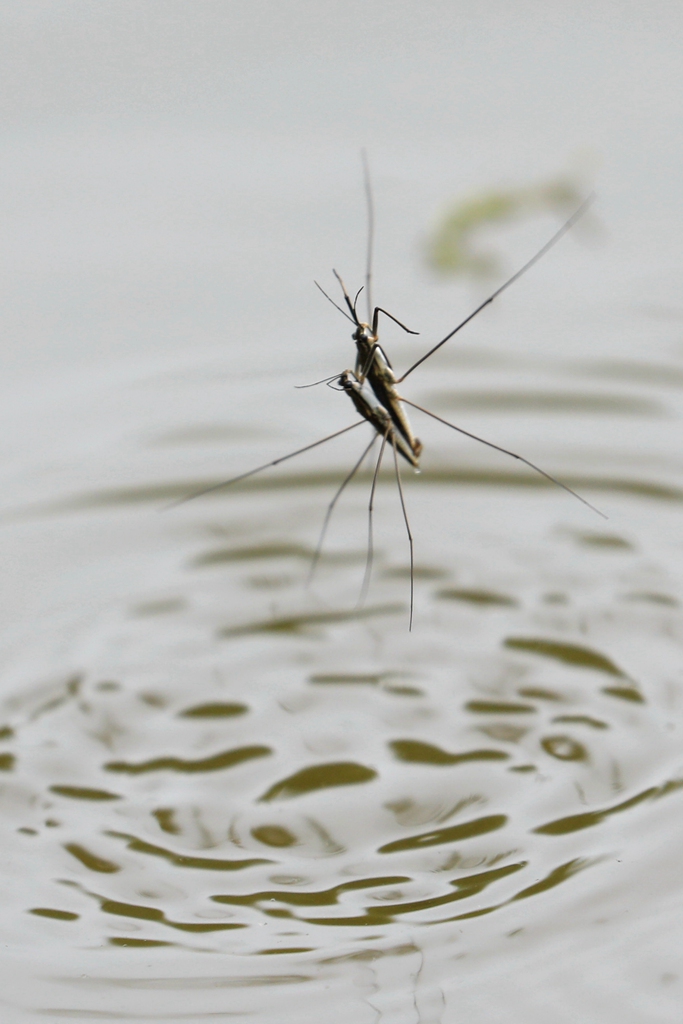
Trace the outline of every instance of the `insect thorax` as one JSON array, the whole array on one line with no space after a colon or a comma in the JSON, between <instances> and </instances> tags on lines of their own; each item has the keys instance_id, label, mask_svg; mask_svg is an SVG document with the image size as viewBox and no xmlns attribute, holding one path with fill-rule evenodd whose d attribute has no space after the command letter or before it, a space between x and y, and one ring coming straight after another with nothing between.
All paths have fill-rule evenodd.
<instances>
[{"instance_id":1,"label":"insect thorax","mask_svg":"<svg viewBox=\"0 0 683 1024\"><path fill-rule=\"evenodd\" d=\"M363 377L367 375L371 379L380 380L384 383L393 385L396 381L394 373L387 355L378 343L378 337L367 324L361 322L353 335L357 350L357 356L356 369Z\"/></svg>"},{"instance_id":2,"label":"insect thorax","mask_svg":"<svg viewBox=\"0 0 683 1024\"><path fill-rule=\"evenodd\" d=\"M361 322L353 334L353 339L360 354L367 354L373 345L377 344L378 338L373 334L369 325Z\"/></svg>"}]
</instances>

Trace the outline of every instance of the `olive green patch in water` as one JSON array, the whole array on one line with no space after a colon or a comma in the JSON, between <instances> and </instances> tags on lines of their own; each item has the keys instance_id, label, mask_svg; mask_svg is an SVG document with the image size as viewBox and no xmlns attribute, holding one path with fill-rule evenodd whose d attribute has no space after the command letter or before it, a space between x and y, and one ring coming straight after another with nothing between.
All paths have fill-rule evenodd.
<instances>
[{"instance_id":1,"label":"olive green patch in water","mask_svg":"<svg viewBox=\"0 0 683 1024\"><path fill-rule=\"evenodd\" d=\"M673 779L668 781L659 787L658 791L655 795L654 799L659 799L672 793L680 791L683 787L683 778L679 779Z\"/></svg>"},{"instance_id":2,"label":"olive green patch in water","mask_svg":"<svg viewBox=\"0 0 683 1024\"><path fill-rule=\"evenodd\" d=\"M518 743L526 734L529 730L528 726L514 724L508 721L504 722L500 721L496 721L486 725L479 726L478 731L488 736L492 739L500 742L513 743Z\"/></svg>"},{"instance_id":3,"label":"olive green patch in water","mask_svg":"<svg viewBox=\"0 0 683 1024\"><path fill-rule=\"evenodd\" d=\"M193 560L192 565L196 567L203 567L229 563L276 559L281 558L297 558L309 561L314 557L315 551L307 546L291 543L279 543L275 542L256 545L216 549L209 551Z\"/></svg>"},{"instance_id":4,"label":"olive green patch in water","mask_svg":"<svg viewBox=\"0 0 683 1024\"><path fill-rule=\"evenodd\" d=\"M508 819L506 815L499 814L482 817L462 824L435 830L429 832L388 843L378 849L378 853L388 853L419 849L436 845L455 842L482 835L501 828L507 823Z\"/></svg>"},{"instance_id":5,"label":"olive green patch in water","mask_svg":"<svg viewBox=\"0 0 683 1024\"><path fill-rule=\"evenodd\" d=\"M581 645L558 642L542 639L519 637L508 637L504 642L504 646L511 649L524 651L553 659L572 666L591 669L621 678L627 678L625 673L620 670L610 659L596 651Z\"/></svg>"},{"instance_id":6,"label":"olive green patch in water","mask_svg":"<svg viewBox=\"0 0 683 1024\"><path fill-rule=\"evenodd\" d=\"M670 607L679 607L680 603L677 599L669 595L665 594L650 592L633 592L623 595L622 600L626 601L650 603Z\"/></svg>"},{"instance_id":7,"label":"olive green patch in water","mask_svg":"<svg viewBox=\"0 0 683 1024\"><path fill-rule=\"evenodd\" d=\"M163 770L168 770L189 773L209 772L226 769L256 758L268 756L273 752L271 748L259 745L252 745L225 751L207 758L192 760L169 756L152 759L144 762L134 763L120 761L107 763L103 766L106 771L134 775Z\"/></svg>"},{"instance_id":8,"label":"olive green patch in water","mask_svg":"<svg viewBox=\"0 0 683 1024\"><path fill-rule=\"evenodd\" d=\"M183 484L172 483L138 488L122 488L89 493L66 500L21 509L18 514L24 520L27 514L61 514L105 507L125 506L147 502L159 503L181 499L203 486L210 487L219 482L214 479ZM537 489L553 487L551 483L532 473L496 471L473 468L460 468L431 466L421 472L421 480L426 484L456 486L520 487ZM646 481L583 475L563 477L563 482L580 493L590 489L610 493L634 495L651 499L683 503L683 489ZM215 491L206 498L226 498L232 492L266 492L338 486L339 475L328 471L311 474L287 474L243 482L225 491ZM358 473L349 486L367 486L371 479L371 475ZM378 486L392 485L393 480L378 480ZM342 560L349 561L346 552Z\"/></svg>"},{"instance_id":9,"label":"olive green patch in water","mask_svg":"<svg viewBox=\"0 0 683 1024\"><path fill-rule=\"evenodd\" d=\"M112 680L104 680L95 685L95 690L102 692L119 692L122 688L121 683Z\"/></svg>"},{"instance_id":10,"label":"olive green patch in water","mask_svg":"<svg viewBox=\"0 0 683 1024\"><path fill-rule=\"evenodd\" d=\"M627 540L617 535L591 532L592 533L581 533L576 535L576 540L581 544L585 546L598 547L605 549L622 550L634 550L634 546Z\"/></svg>"},{"instance_id":11,"label":"olive green patch in water","mask_svg":"<svg viewBox=\"0 0 683 1024\"><path fill-rule=\"evenodd\" d=\"M583 870L599 862L599 858L589 859L576 858L550 871L548 875L537 883L522 890L509 899L499 904L478 909L443 920L441 923L464 920L486 915L504 907L518 900L527 898L545 892L570 879Z\"/></svg>"},{"instance_id":12,"label":"olive green patch in water","mask_svg":"<svg viewBox=\"0 0 683 1024\"><path fill-rule=\"evenodd\" d=\"M49 791L58 795L74 799L101 801L116 800L123 799L120 795L99 789L62 785L53 785L49 787Z\"/></svg>"},{"instance_id":13,"label":"olive green patch in water","mask_svg":"<svg viewBox=\"0 0 683 1024\"><path fill-rule=\"evenodd\" d=\"M145 704L154 708L164 708L168 702L167 698L162 694L151 691L143 691L138 694L138 699Z\"/></svg>"},{"instance_id":14,"label":"olive green patch in water","mask_svg":"<svg viewBox=\"0 0 683 1024\"><path fill-rule=\"evenodd\" d=\"M162 830L170 834L176 835L180 834L181 830L176 820L176 811L172 808L158 808L152 811L152 815L156 820Z\"/></svg>"},{"instance_id":15,"label":"olive green patch in water","mask_svg":"<svg viewBox=\"0 0 683 1024\"><path fill-rule=\"evenodd\" d=\"M238 716L246 713L250 710L247 705L235 702L212 702L193 706L182 711L178 712L178 717L189 718L217 718Z\"/></svg>"},{"instance_id":16,"label":"olive green patch in water","mask_svg":"<svg viewBox=\"0 0 683 1024\"><path fill-rule=\"evenodd\" d=\"M521 714L534 713L538 710L532 705L519 703L500 701L494 701L474 700L466 703L464 708L468 711L479 714Z\"/></svg>"},{"instance_id":17,"label":"olive green patch in water","mask_svg":"<svg viewBox=\"0 0 683 1024\"><path fill-rule=\"evenodd\" d=\"M273 863L271 860L262 858L253 858L234 860L203 857L181 854L149 843L133 835L111 831L107 831L108 836L126 841L128 850L162 858L177 867L214 871L234 871L258 865Z\"/></svg>"},{"instance_id":18,"label":"olive green patch in water","mask_svg":"<svg viewBox=\"0 0 683 1024\"><path fill-rule=\"evenodd\" d=\"M341 673L337 674L332 673L328 674L315 674L308 677L308 682L315 684L352 684L379 685L386 676L383 674L361 674Z\"/></svg>"},{"instance_id":19,"label":"olive green patch in water","mask_svg":"<svg viewBox=\"0 0 683 1024\"><path fill-rule=\"evenodd\" d=\"M411 697L417 697L424 696L424 691L416 687L408 686L385 686L384 691L398 696Z\"/></svg>"},{"instance_id":20,"label":"olive green patch in water","mask_svg":"<svg viewBox=\"0 0 683 1024\"><path fill-rule=\"evenodd\" d=\"M679 366L647 363L638 361L618 360L611 361L605 360L582 365L578 364L579 371L590 376L606 377L612 380L618 380L636 383L640 385L644 383L677 387L683 386L683 373Z\"/></svg>"},{"instance_id":21,"label":"olive green patch in water","mask_svg":"<svg viewBox=\"0 0 683 1024\"><path fill-rule=\"evenodd\" d=\"M267 574L251 575L242 582L253 589L266 590L280 589L290 587L297 581L294 575L282 573L278 574Z\"/></svg>"},{"instance_id":22,"label":"olive green patch in water","mask_svg":"<svg viewBox=\"0 0 683 1024\"><path fill-rule=\"evenodd\" d=\"M255 951L255 955L268 955L289 954L306 953L314 951L314 947L283 947L281 948L269 948Z\"/></svg>"},{"instance_id":23,"label":"olive green patch in water","mask_svg":"<svg viewBox=\"0 0 683 1024\"><path fill-rule=\"evenodd\" d=\"M175 943L167 941L159 940L138 939L132 938L115 936L117 937L109 937L107 941L109 945L120 947L139 948L150 948L176 945Z\"/></svg>"},{"instance_id":24,"label":"olive green patch in water","mask_svg":"<svg viewBox=\"0 0 683 1024\"><path fill-rule=\"evenodd\" d=\"M195 923L174 921L167 918L163 911L157 908L125 903L97 896L102 912L114 915L155 922L179 930L194 933L206 933L239 929L247 926L243 923Z\"/></svg>"},{"instance_id":25,"label":"olive green patch in water","mask_svg":"<svg viewBox=\"0 0 683 1024\"><path fill-rule=\"evenodd\" d=\"M520 696L532 699L536 699L560 702L564 700L563 696L554 691L538 687L522 687L517 691Z\"/></svg>"},{"instance_id":26,"label":"olive green patch in water","mask_svg":"<svg viewBox=\"0 0 683 1024\"><path fill-rule=\"evenodd\" d=\"M12 738L14 735L14 730L9 726L0 727L0 740L4 740Z\"/></svg>"},{"instance_id":27,"label":"olive green patch in water","mask_svg":"<svg viewBox=\"0 0 683 1024\"><path fill-rule=\"evenodd\" d=\"M616 805L600 810L585 812L557 819L531 830L535 833L549 835L562 835L598 825L611 815L623 812L645 801L658 798L676 790L682 785L681 780L675 780L658 787L651 787Z\"/></svg>"},{"instance_id":28,"label":"olive green patch in water","mask_svg":"<svg viewBox=\"0 0 683 1024\"><path fill-rule=\"evenodd\" d=\"M577 208L582 199L582 192L569 174L530 184L502 189L481 190L447 210L427 243L426 257L430 268L443 275L467 274L476 277L491 277L501 273L495 253L482 248L479 237L484 229L493 225L497 227L517 221L547 210L564 215ZM453 354L462 359L461 349L458 345Z\"/></svg>"},{"instance_id":29,"label":"olive green patch in water","mask_svg":"<svg viewBox=\"0 0 683 1024\"><path fill-rule=\"evenodd\" d=\"M522 890L514 896L510 902L527 898L550 890L596 862L581 858L575 858L554 869L542 880Z\"/></svg>"},{"instance_id":30,"label":"olive green patch in water","mask_svg":"<svg viewBox=\"0 0 683 1024\"><path fill-rule=\"evenodd\" d=\"M311 766L301 770L271 786L264 795L260 797L260 801L271 801L277 799L286 799L323 789L369 782L376 778L378 774L375 770L354 762L334 762Z\"/></svg>"},{"instance_id":31,"label":"olive green patch in water","mask_svg":"<svg viewBox=\"0 0 683 1024\"><path fill-rule=\"evenodd\" d=\"M553 723L579 724L583 724L595 729L604 730L610 728L608 724L600 720L584 715L563 715L557 716L552 719Z\"/></svg>"},{"instance_id":32,"label":"olive green patch in water","mask_svg":"<svg viewBox=\"0 0 683 1024\"><path fill-rule=\"evenodd\" d=\"M545 736L541 741L541 745L547 753L557 759L565 761L584 761L588 760L588 753L583 745L566 735Z\"/></svg>"},{"instance_id":33,"label":"olive green patch in water","mask_svg":"<svg viewBox=\"0 0 683 1024\"><path fill-rule=\"evenodd\" d=\"M388 924L399 915L429 910L477 895L490 885L503 878L515 873L528 865L525 861L463 877L449 883L457 891L434 897L408 902L366 907L363 915L343 918L297 918L310 923L323 925L366 926L376 926Z\"/></svg>"},{"instance_id":34,"label":"olive green patch in water","mask_svg":"<svg viewBox=\"0 0 683 1024\"><path fill-rule=\"evenodd\" d=\"M434 745L419 741L409 740L398 740L387 743L398 760L411 763L427 764L441 766L450 766L473 761L494 761L507 760L510 756L503 751L488 749L480 749L458 754L449 753Z\"/></svg>"},{"instance_id":35,"label":"olive green patch in water","mask_svg":"<svg viewBox=\"0 0 683 1024\"><path fill-rule=\"evenodd\" d=\"M102 873L114 873L120 871L120 866L112 862L93 854L84 847L76 843L64 844L64 849L77 859L81 863L90 870Z\"/></svg>"},{"instance_id":36,"label":"olive green patch in water","mask_svg":"<svg viewBox=\"0 0 683 1024\"><path fill-rule=\"evenodd\" d=\"M350 621L361 620L377 616L397 614L406 610L406 605L395 603L345 611L312 613L279 617L234 627L226 627L218 631L218 637L228 638L265 633L287 634L298 635L313 627Z\"/></svg>"},{"instance_id":37,"label":"olive green patch in water","mask_svg":"<svg viewBox=\"0 0 683 1024\"><path fill-rule=\"evenodd\" d=\"M308 682L317 685L346 685L353 684L379 686L389 679L396 679L402 677L411 677L413 673L388 671L380 673L318 673L308 677ZM385 691L410 696L422 695L423 691L411 686L384 686Z\"/></svg>"},{"instance_id":38,"label":"olive green patch in water","mask_svg":"<svg viewBox=\"0 0 683 1024\"><path fill-rule=\"evenodd\" d=\"M481 589L451 588L445 588L435 592L438 599L463 602L482 607L513 607L518 605L518 600L506 595Z\"/></svg>"},{"instance_id":39,"label":"olive green patch in water","mask_svg":"<svg viewBox=\"0 0 683 1024\"><path fill-rule=\"evenodd\" d=\"M609 696L635 703L646 703L645 699L634 687L602 687L601 692Z\"/></svg>"},{"instance_id":40,"label":"olive green patch in water","mask_svg":"<svg viewBox=\"0 0 683 1024\"><path fill-rule=\"evenodd\" d=\"M435 406L444 409L471 410L513 413L538 413L545 414L659 416L665 413L664 405L656 401L629 396L606 393L601 394L581 392L487 390L483 391L448 391L432 393L425 402L428 407Z\"/></svg>"},{"instance_id":41,"label":"olive green patch in water","mask_svg":"<svg viewBox=\"0 0 683 1024\"><path fill-rule=\"evenodd\" d=\"M294 834L284 827L279 825L263 825L251 829L251 834L253 838L262 843L271 847L284 848L293 846L298 844L298 839Z\"/></svg>"},{"instance_id":42,"label":"olive green patch in water","mask_svg":"<svg viewBox=\"0 0 683 1024\"><path fill-rule=\"evenodd\" d=\"M0 754L0 771L10 771L14 769L16 762L15 754L5 752L5 753Z\"/></svg>"},{"instance_id":43,"label":"olive green patch in water","mask_svg":"<svg viewBox=\"0 0 683 1024\"><path fill-rule=\"evenodd\" d=\"M429 566L423 566L415 565L412 574L414 579L429 580L442 579L448 575L448 571ZM381 574L383 578L410 579L411 573L410 567L397 566L384 569Z\"/></svg>"},{"instance_id":44,"label":"olive green patch in water","mask_svg":"<svg viewBox=\"0 0 683 1024\"><path fill-rule=\"evenodd\" d=\"M384 906L382 910L392 917L399 914L410 913L425 910L444 905L479 894L490 885L501 879L509 876L526 867L528 862L524 861L502 867L481 872L450 881L450 885L456 889L455 893L411 902Z\"/></svg>"},{"instance_id":45,"label":"olive green patch in water","mask_svg":"<svg viewBox=\"0 0 683 1024\"><path fill-rule=\"evenodd\" d=\"M340 896L348 892L391 885L393 886L410 882L412 878L405 876L391 876L360 879L342 883L328 889L309 892L304 892L273 890L262 891L246 894L219 894L211 897L212 901L222 904L242 906L256 906L270 902L284 903L293 906L324 906L337 904Z\"/></svg>"},{"instance_id":46,"label":"olive green patch in water","mask_svg":"<svg viewBox=\"0 0 683 1024\"><path fill-rule=\"evenodd\" d=\"M36 908L32 908L27 912L35 915L62 921L71 921L79 919L80 914L50 908L38 907Z\"/></svg>"}]
</instances>

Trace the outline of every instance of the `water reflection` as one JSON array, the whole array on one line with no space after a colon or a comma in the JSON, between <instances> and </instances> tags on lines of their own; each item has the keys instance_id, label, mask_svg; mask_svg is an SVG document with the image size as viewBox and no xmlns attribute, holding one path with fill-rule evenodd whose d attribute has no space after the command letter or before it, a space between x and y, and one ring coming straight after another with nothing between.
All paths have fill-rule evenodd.
<instances>
[{"instance_id":1,"label":"water reflection","mask_svg":"<svg viewBox=\"0 0 683 1024\"><path fill-rule=\"evenodd\" d=\"M118 485L34 505L7 529L49 533L69 552L70 576L63 600L79 615L40 638L45 671L36 671L29 647L20 647L12 671L18 683L4 701L0 731L1 797L12 883L4 928L47 957L56 945L89 962L87 984L58 971L34 990L38 1016L168 1020L243 1015L288 1020L337 992L340 1018L417 1013L434 1022L451 1010L458 957L481 979L502 943L536 932L558 944L575 907L607 899L611 874L626 854L635 864L669 848L670 820L680 797L680 574L676 557L663 555L634 528L635 509L644 507L664 536L675 535L681 489L634 461L629 474L570 472L562 478L581 491L599 490L610 498L610 529L596 529L560 495L534 476L471 462L446 464L439 455L408 488L417 541L416 630L407 634L407 558L390 487L380 483L376 564L369 601L355 608L365 559L367 476L353 484L312 588L305 585L326 493L339 482L336 470L278 474L157 517L156 506L197 486L185 480ZM84 531L98 538L98 557L124 575L124 586L90 598L92 551L80 554ZM130 994L114 1012L95 1006L114 992ZM220 954L225 973L198 966ZM108 957L109 973L92 969L94 957ZM655 400L637 407L644 417L660 408ZM220 989L241 995L220 1004Z\"/></svg>"}]
</instances>

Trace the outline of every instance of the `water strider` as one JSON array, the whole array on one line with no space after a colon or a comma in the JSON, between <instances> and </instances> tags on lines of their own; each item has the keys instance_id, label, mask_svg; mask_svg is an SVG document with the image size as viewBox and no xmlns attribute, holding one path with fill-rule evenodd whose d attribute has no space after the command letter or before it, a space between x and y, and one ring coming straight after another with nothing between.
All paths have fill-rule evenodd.
<instances>
[{"instance_id":1,"label":"water strider","mask_svg":"<svg viewBox=\"0 0 683 1024\"><path fill-rule=\"evenodd\" d=\"M376 485L387 445L392 449L395 475L410 551L410 600L409 629L412 629L414 602L414 547L399 470L399 455L417 472L423 447L413 430L404 406L409 406L457 432L521 462L570 494L603 518L607 516L568 486L524 457L457 426L400 394L397 386L541 259L577 222L593 201L594 195L590 195L550 239L520 268L444 337L430 348L398 378L379 339L379 316L383 313L409 334L417 334L386 310L372 304L372 274L374 235L374 206L367 160L363 158L368 224L365 283L352 299L340 274L333 270L342 292L346 310L337 304L316 281L318 289L355 326L352 337L356 347L355 369L346 369L305 387L323 383L348 395L361 419L312 443L262 465L184 497L173 504L179 504L246 479L327 442L366 422L371 425L375 433L329 503L311 565L309 581L315 570L332 513L342 493L361 467L379 438L381 442L373 474L368 506L368 540L366 565L359 603L363 603L368 589L373 559L373 514ZM357 303L363 289L366 294L368 321L359 319Z\"/></svg>"}]
</instances>

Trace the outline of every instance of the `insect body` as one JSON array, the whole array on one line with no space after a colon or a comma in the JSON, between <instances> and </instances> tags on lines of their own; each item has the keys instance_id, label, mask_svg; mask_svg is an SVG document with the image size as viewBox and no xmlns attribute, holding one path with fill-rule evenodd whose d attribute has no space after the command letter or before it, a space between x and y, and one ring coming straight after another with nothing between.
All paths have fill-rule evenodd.
<instances>
[{"instance_id":1,"label":"insect body","mask_svg":"<svg viewBox=\"0 0 683 1024\"><path fill-rule=\"evenodd\" d=\"M402 396L398 391L398 385L540 259L574 225L592 200L591 196L536 254L451 331L410 366L402 376L397 378L390 361L379 341L378 328L379 315L383 313L409 334L417 334L383 308L371 306L371 283L373 220L372 199L366 167L366 194L368 201L369 231L365 289L368 308L368 322L361 321L356 310L360 292L352 300L340 275L334 271L343 293L346 310L340 306L317 284L324 296L354 325L353 338L356 348L355 366L316 383L324 383L347 394L362 419L319 440L239 475L194 493L173 504L178 504L245 479L325 443L367 421L375 432L359 458L338 488L326 511L322 529L312 562L309 580L315 570L332 513L342 493L358 471L376 442L380 440L380 449L373 474L368 507L368 543L366 567L360 600L362 604L368 587L373 557L373 511L376 486L386 446L392 449L396 481L410 549L410 629L413 616L413 540L408 519L399 469L398 455L417 471L423 447L413 431L404 406L408 405L461 434L522 462L605 518L604 514L569 487L524 457L469 432Z\"/></svg>"},{"instance_id":2,"label":"insect body","mask_svg":"<svg viewBox=\"0 0 683 1024\"><path fill-rule=\"evenodd\" d=\"M381 445L373 476L368 507L368 543L365 574L358 604L363 603L369 585L373 555L373 518L374 498L377 481L387 443L392 443L395 475L410 551L410 603L409 630L412 629L414 601L414 552L413 539L408 518L400 475L398 459L398 453L416 470L419 466L419 455L422 448L421 443L412 437L407 417L402 415L412 440L407 443L393 422L394 418L385 406L380 403L373 388L368 387L367 381L361 381L356 372L345 370L338 379L339 385L349 396L357 410L374 429L376 434L338 490L328 508L311 569L313 571L319 555L331 514L340 495L360 467L378 437L382 438Z\"/></svg>"},{"instance_id":3,"label":"insect body","mask_svg":"<svg viewBox=\"0 0 683 1024\"><path fill-rule=\"evenodd\" d=\"M395 450L415 469L419 469L419 455L422 449L421 443L416 439L406 442L405 435L397 430L390 411L380 403L374 390L369 388L367 382L362 381L355 371L345 370L338 379L339 387L348 394L357 410L375 430L378 436L391 443ZM404 413L404 419L411 437L410 425Z\"/></svg>"}]
</instances>

